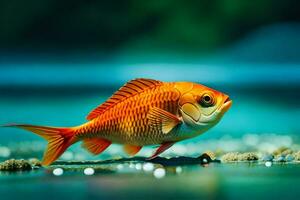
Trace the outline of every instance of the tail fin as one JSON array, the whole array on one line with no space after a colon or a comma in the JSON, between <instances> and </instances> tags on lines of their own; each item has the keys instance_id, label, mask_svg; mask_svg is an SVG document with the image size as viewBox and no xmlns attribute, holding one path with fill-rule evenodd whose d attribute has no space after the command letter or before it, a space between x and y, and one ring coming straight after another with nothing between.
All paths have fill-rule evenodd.
<instances>
[{"instance_id":1,"label":"tail fin","mask_svg":"<svg viewBox=\"0 0 300 200\"><path fill-rule=\"evenodd\" d=\"M72 128L60 128L54 127L38 126L22 124L14 124L10 125L6 125L5 127L14 127L19 128L33 132L42 137L48 141L48 145L43 158L42 165L49 165L53 162L64 153L64 152L69 146L75 142L74 139L74 132Z\"/></svg>"}]
</instances>

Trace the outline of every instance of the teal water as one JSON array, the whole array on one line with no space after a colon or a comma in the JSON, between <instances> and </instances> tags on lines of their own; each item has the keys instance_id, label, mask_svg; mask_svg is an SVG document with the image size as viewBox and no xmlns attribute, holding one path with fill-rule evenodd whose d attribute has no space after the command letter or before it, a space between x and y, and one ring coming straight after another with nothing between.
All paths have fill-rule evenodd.
<instances>
[{"instance_id":1,"label":"teal water","mask_svg":"<svg viewBox=\"0 0 300 200\"><path fill-rule=\"evenodd\" d=\"M1 173L0 180L1 184L0 189L1 199L54 199L58 198L73 199L254 199L292 199L296 199L300 194L299 185L300 165L294 164L278 164L271 167L266 167L262 164L252 163L228 164L220 164L214 163L206 167L200 166L183 166L181 173L175 173L173 168L166 168L167 172L165 177L160 179L155 178L152 173L140 171L122 171L110 174L98 174L91 176L87 176L83 175L83 171L66 172L61 176L53 176L49 170L41 169L36 171L13 174L7 174Z\"/></svg>"},{"instance_id":2,"label":"teal water","mask_svg":"<svg viewBox=\"0 0 300 200\"><path fill-rule=\"evenodd\" d=\"M294 91L299 89L297 87L285 88L281 86L281 88L257 87L250 88L246 87L239 88L235 87L223 87L230 96L233 101L233 105L221 122L202 136L195 138L195 141L210 138L219 138L224 135L229 135L233 137L241 137L246 133L262 134L267 133L292 135L297 138L300 131L298 124L300 113L300 107L298 101L300 95ZM115 87L104 90L101 88L92 88L93 92L87 86L88 92L84 92L84 89L80 89L76 92L76 88L70 88L75 91L70 92L67 88L60 92L43 90L33 91L24 89L21 95L15 90L15 94L5 95L1 95L0 104L0 108L1 112L0 119L1 124L18 123L24 123L40 125L61 126L75 126L86 122L85 118L88 113L99 104L104 102L118 87ZM25 141L40 140L37 136L21 130L1 128L1 145L12 141L17 142Z\"/></svg>"},{"instance_id":3,"label":"teal water","mask_svg":"<svg viewBox=\"0 0 300 200\"><path fill-rule=\"evenodd\" d=\"M193 65L188 68L176 66L170 69L165 66L154 67L147 65L139 68L121 67L108 70L100 67L93 73L96 66L61 68L55 65L41 70L35 65L26 70L19 66L5 69L0 75L0 124L15 123L24 123L40 125L61 126L73 126L86 122L85 117L91 110L104 101L127 80L138 77L148 77L167 81L182 80L199 82L229 94L233 102L233 106L224 117L219 124L201 136L181 142L168 151L168 156L199 156L203 151L217 148L226 149L230 151L259 150L263 147L272 146L271 150L283 146L292 147L299 150L300 133L299 120L300 112L299 97L299 68L295 66L288 66L284 68L266 66L244 67L231 66L226 68L201 65ZM157 198L168 199L257 199L296 199L300 194L299 190L300 164L275 164L271 167L267 167L262 163L219 164L215 163L205 167L198 165L182 166L182 173L175 173L176 169L167 167L167 176L161 179L156 179L153 174L140 171L116 171L106 174L99 173L92 176L84 176L82 170L67 171L61 176L57 177L52 174L52 169L40 169L29 172L15 173L0 173L0 199L54 199L58 197L68 199L153 199ZM13 147L18 150L11 151L11 154L0 153L0 161L13 157L20 158L36 157L41 159L43 150L46 146L46 142L34 134L22 130L6 128L0 128L1 137L0 144L1 150ZM125 156L122 151L121 146L115 145L109 148L103 155L96 157L88 156L76 143L61 159L79 161L97 159L108 159ZM253 143L253 137L259 140L263 138L261 142ZM143 148L144 153L147 154L147 148ZM252 138L249 145L248 137Z\"/></svg>"}]
</instances>

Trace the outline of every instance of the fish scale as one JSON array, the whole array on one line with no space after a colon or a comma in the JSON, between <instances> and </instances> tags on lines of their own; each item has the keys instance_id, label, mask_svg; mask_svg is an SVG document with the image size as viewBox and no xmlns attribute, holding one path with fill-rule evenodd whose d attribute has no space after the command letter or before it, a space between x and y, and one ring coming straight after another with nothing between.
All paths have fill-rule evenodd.
<instances>
[{"instance_id":1,"label":"fish scale","mask_svg":"<svg viewBox=\"0 0 300 200\"><path fill-rule=\"evenodd\" d=\"M151 107L157 107L176 114L175 109L177 108L179 96L178 91L174 88L174 84L165 84L158 87L148 90L129 98L113 107L97 118L85 125L90 127L87 129L83 127L84 134L80 133L79 137L83 138L87 135L91 134L95 134L100 137L110 140L116 140L120 143L137 144L148 144L160 142L166 137L158 126L154 128L149 126L147 115ZM127 112L120 112L121 110Z\"/></svg>"}]
</instances>

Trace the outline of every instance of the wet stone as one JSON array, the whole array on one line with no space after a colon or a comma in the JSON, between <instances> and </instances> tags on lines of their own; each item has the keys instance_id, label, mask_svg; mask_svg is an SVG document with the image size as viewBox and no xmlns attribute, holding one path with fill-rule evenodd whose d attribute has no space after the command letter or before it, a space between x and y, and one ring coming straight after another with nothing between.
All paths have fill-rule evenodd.
<instances>
[{"instance_id":1,"label":"wet stone","mask_svg":"<svg viewBox=\"0 0 300 200\"><path fill-rule=\"evenodd\" d=\"M227 153L222 156L221 159L222 162L234 162L238 161L238 157L239 153L237 152L229 152L231 153Z\"/></svg>"},{"instance_id":2,"label":"wet stone","mask_svg":"<svg viewBox=\"0 0 300 200\"><path fill-rule=\"evenodd\" d=\"M279 155L275 157L274 161L279 162L286 162L285 156L283 155Z\"/></svg>"},{"instance_id":3,"label":"wet stone","mask_svg":"<svg viewBox=\"0 0 300 200\"><path fill-rule=\"evenodd\" d=\"M299 151L297 152L296 152L293 154L295 162L296 161L300 161L300 151Z\"/></svg>"},{"instance_id":4,"label":"wet stone","mask_svg":"<svg viewBox=\"0 0 300 200\"><path fill-rule=\"evenodd\" d=\"M200 160L200 164L207 164L213 161L215 161L216 158L212 152L207 152L205 153L204 153L200 156L197 158Z\"/></svg>"},{"instance_id":5,"label":"wet stone","mask_svg":"<svg viewBox=\"0 0 300 200\"><path fill-rule=\"evenodd\" d=\"M257 161L258 159L258 155L257 157L256 153L251 152L247 152L245 153L239 154L238 156L238 160L241 161Z\"/></svg>"},{"instance_id":6,"label":"wet stone","mask_svg":"<svg viewBox=\"0 0 300 200\"><path fill-rule=\"evenodd\" d=\"M9 159L11 160L7 160L4 162L0 163L0 170L3 171L23 171L32 170L32 168L31 164L27 161L22 159L21 160Z\"/></svg>"},{"instance_id":7,"label":"wet stone","mask_svg":"<svg viewBox=\"0 0 300 200\"><path fill-rule=\"evenodd\" d=\"M270 154L266 154L262 156L261 159L263 161L273 161L274 157L274 156Z\"/></svg>"},{"instance_id":8,"label":"wet stone","mask_svg":"<svg viewBox=\"0 0 300 200\"><path fill-rule=\"evenodd\" d=\"M286 155L292 153L292 152L289 148L285 147L281 147L279 148L273 152L273 155L277 156L280 155Z\"/></svg>"},{"instance_id":9,"label":"wet stone","mask_svg":"<svg viewBox=\"0 0 300 200\"><path fill-rule=\"evenodd\" d=\"M36 158L32 158L28 160L29 162L32 166L33 167L41 167L42 165L41 161Z\"/></svg>"},{"instance_id":10,"label":"wet stone","mask_svg":"<svg viewBox=\"0 0 300 200\"><path fill-rule=\"evenodd\" d=\"M258 159L258 157L256 153L252 152L239 153L237 152L232 152L224 154L221 158L222 162L230 162L247 161L257 161Z\"/></svg>"},{"instance_id":11,"label":"wet stone","mask_svg":"<svg viewBox=\"0 0 300 200\"><path fill-rule=\"evenodd\" d=\"M294 156L292 154L288 154L285 158L286 161L289 162L295 161L293 160L295 159Z\"/></svg>"},{"instance_id":12,"label":"wet stone","mask_svg":"<svg viewBox=\"0 0 300 200\"><path fill-rule=\"evenodd\" d=\"M205 153L208 157L209 155L210 160L215 160L216 158L216 154L214 152L210 151L206 151L202 154L204 155Z\"/></svg>"},{"instance_id":13,"label":"wet stone","mask_svg":"<svg viewBox=\"0 0 300 200\"><path fill-rule=\"evenodd\" d=\"M281 155L286 156L293 153L294 152L290 149L287 149L281 153Z\"/></svg>"}]
</instances>

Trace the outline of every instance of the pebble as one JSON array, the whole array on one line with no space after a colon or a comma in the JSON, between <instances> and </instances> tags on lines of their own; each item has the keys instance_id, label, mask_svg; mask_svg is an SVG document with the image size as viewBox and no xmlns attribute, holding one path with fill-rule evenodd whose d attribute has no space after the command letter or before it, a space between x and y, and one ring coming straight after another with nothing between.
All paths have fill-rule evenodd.
<instances>
[{"instance_id":1,"label":"pebble","mask_svg":"<svg viewBox=\"0 0 300 200\"><path fill-rule=\"evenodd\" d=\"M141 163L137 163L135 166L136 170L141 170L142 168L142 164Z\"/></svg>"},{"instance_id":2,"label":"pebble","mask_svg":"<svg viewBox=\"0 0 300 200\"><path fill-rule=\"evenodd\" d=\"M28 160L30 164L34 167L41 167L42 165L41 161L36 158L32 158Z\"/></svg>"},{"instance_id":3,"label":"pebble","mask_svg":"<svg viewBox=\"0 0 300 200\"><path fill-rule=\"evenodd\" d=\"M280 155L276 157L275 157L274 161L279 162L285 162L286 160L285 161L285 156L281 155Z\"/></svg>"},{"instance_id":4,"label":"pebble","mask_svg":"<svg viewBox=\"0 0 300 200\"><path fill-rule=\"evenodd\" d=\"M272 162L271 161L267 161L266 163L265 161L265 166L267 167L271 167L272 166Z\"/></svg>"},{"instance_id":5,"label":"pebble","mask_svg":"<svg viewBox=\"0 0 300 200\"><path fill-rule=\"evenodd\" d=\"M135 168L135 164L131 163L129 164L129 168Z\"/></svg>"},{"instance_id":6,"label":"pebble","mask_svg":"<svg viewBox=\"0 0 300 200\"><path fill-rule=\"evenodd\" d=\"M287 154L289 155L286 155L285 159L287 162L291 162L294 161L295 158L294 157L292 154Z\"/></svg>"},{"instance_id":7,"label":"pebble","mask_svg":"<svg viewBox=\"0 0 300 200\"><path fill-rule=\"evenodd\" d=\"M59 176L63 175L64 172L62 168L58 168L54 169L52 173L54 174L52 175Z\"/></svg>"},{"instance_id":8,"label":"pebble","mask_svg":"<svg viewBox=\"0 0 300 200\"><path fill-rule=\"evenodd\" d=\"M155 178L160 179L164 177L165 177L166 173L165 169L163 168L159 168L155 169L153 174Z\"/></svg>"},{"instance_id":9,"label":"pebble","mask_svg":"<svg viewBox=\"0 0 300 200\"><path fill-rule=\"evenodd\" d=\"M299 151L297 152L296 152L293 154L295 159L295 161L300 161L300 151Z\"/></svg>"},{"instance_id":10,"label":"pebble","mask_svg":"<svg viewBox=\"0 0 300 200\"><path fill-rule=\"evenodd\" d=\"M92 175L96 172L95 171L94 169L89 167L90 168L85 168L84 170L84 174L87 175Z\"/></svg>"},{"instance_id":11,"label":"pebble","mask_svg":"<svg viewBox=\"0 0 300 200\"><path fill-rule=\"evenodd\" d=\"M209 161L205 158L203 158L202 162L204 163L202 164L207 164L208 162Z\"/></svg>"},{"instance_id":12,"label":"pebble","mask_svg":"<svg viewBox=\"0 0 300 200\"><path fill-rule=\"evenodd\" d=\"M261 160L264 161L273 161L274 157L274 156L270 154L266 154L262 156Z\"/></svg>"},{"instance_id":13,"label":"pebble","mask_svg":"<svg viewBox=\"0 0 300 200\"><path fill-rule=\"evenodd\" d=\"M178 174L182 173L182 167L178 166L178 168L177 166L175 170L176 172Z\"/></svg>"},{"instance_id":14,"label":"pebble","mask_svg":"<svg viewBox=\"0 0 300 200\"><path fill-rule=\"evenodd\" d=\"M147 172L153 171L154 167L155 166L151 163L145 163L143 166L143 170Z\"/></svg>"},{"instance_id":15,"label":"pebble","mask_svg":"<svg viewBox=\"0 0 300 200\"><path fill-rule=\"evenodd\" d=\"M125 167L121 164L118 164L117 167L118 170L121 170Z\"/></svg>"}]
</instances>

